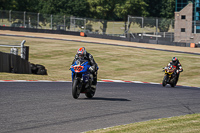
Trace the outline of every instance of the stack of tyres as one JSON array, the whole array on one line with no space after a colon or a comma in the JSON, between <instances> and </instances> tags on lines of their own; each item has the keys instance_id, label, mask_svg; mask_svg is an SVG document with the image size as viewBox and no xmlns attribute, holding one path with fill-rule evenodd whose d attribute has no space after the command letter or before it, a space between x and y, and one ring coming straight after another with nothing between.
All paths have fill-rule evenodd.
<instances>
[{"instance_id":1,"label":"stack of tyres","mask_svg":"<svg viewBox=\"0 0 200 133\"><path fill-rule=\"evenodd\" d=\"M47 68L46 70L45 66L39 64L35 64L31 63L30 66L31 64L31 70L32 74L43 75L47 75Z\"/></svg>"}]
</instances>

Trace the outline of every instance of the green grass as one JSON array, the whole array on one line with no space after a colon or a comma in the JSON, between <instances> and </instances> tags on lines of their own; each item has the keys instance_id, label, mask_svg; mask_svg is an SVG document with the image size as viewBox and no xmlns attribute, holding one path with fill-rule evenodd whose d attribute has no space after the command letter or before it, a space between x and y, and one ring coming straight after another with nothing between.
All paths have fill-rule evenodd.
<instances>
[{"instance_id":1,"label":"green grass","mask_svg":"<svg viewBox=\"0 0 200 133\"><path fill-rule=\"evenodd\" d=\"M117 126L108 128L91 131L85 132L88 133L199 133L200 131L200 114L191 114L193 115L177 116L179 117L166 118L153 120L142 122L135 123L131 124Z\"/></svg>"},{"instance_id":2,"label":"green grass","mask_svg":"<svg viewBox=\"0 0 200 133\"><path fill-rule=\"evenodd\" d=\"M143 49L126 47L97 44L66 41L51 40L27 38L21 37L0 37L0 39L18 41L26 40L25 46L29 46L29 62L36 64L41 64L45 66L49 75L44 76L28 74L22 74L0 73L0 80L64 80L71 81L71 73L69 70L69 68L78 48L84 46L88 52L89 52L93 55L95 60L99 66L98 79L112 79L117 80L140 81L161 83L164 75L162 68L167 65L173 56L177 56L182 64L184 71L180 75L178 85L195 86L200 88L200 61L199 63L200 56L196 55L180 53ZM0 47L4 52L10 52L10 48L4 48ZM19 52L20 55L20 49Z\"/></svg>"},{"instance_id":3,"label":"green grass","mask_svg":"<svg viewBox=\"0 0 200 133\"><path fill-rule=\"evenodd\" d=\"M66 41L51 40L27 38L21 37L0 37L0 41L3 39L11 40L20 42L25 39L26 41L25 45L29 47L29 60L31 63L40 64L44 65L47 69L48 75L42 76L43 75L24 74L0 73L0 80L64 80L71 81L71 73L69 70L69 68L78 48L84 46L88 52L90 52L94 57L99 66L98 80L105 79L125 80L134 81L140 81L161 83L164 75L162 68L167 65L173 56L177 56L179 58L184 70L181 74L179 80L178 85L183 85L200 87L200 61L199 63L200 56L198 55L185 54L181 53L169 52L152 50L135 48L116 46L97 44L85 43ZM170 132L193 132L195 133L200 132L200 114L193 114L180 117L176 117L163 119L154 120L143 122L136 123L109 128L98 130L88 132L90 133L94 132L105 133L128 133L137 132L141 133ZM10 48L4 48L0 47L0 51L10 52Z\"/></svg>"}]
</instances>

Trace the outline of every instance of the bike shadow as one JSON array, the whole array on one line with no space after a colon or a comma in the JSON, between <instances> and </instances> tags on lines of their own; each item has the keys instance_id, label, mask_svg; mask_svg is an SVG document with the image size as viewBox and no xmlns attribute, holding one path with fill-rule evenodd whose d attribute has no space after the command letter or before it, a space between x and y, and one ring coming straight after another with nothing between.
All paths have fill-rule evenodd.
<instances>
[{"instance_id":1,"label":"bike shadow","mask_svg":"<svg viewBox=\"0 0 200 133\"><path fill-rule=\"evenodd\" d=\"M85 98L81 100L97 100L110 101L131 101L131 100L123 98L112 98L98 97L95 97L91 98Z\"/></svg>"},{"instance_id":2,"label":"bike shadow","mask_svg":"<svg viewBox=\"0 0 200 133\"><path fill-rule=\"evenodd\" d=\"M200 91L200 87L196 87L188 86L177 85L174 87L169 86L171 85L166 85L165 88L176 89L185 89L196 90Z\"/></svg>"}]
</instances>

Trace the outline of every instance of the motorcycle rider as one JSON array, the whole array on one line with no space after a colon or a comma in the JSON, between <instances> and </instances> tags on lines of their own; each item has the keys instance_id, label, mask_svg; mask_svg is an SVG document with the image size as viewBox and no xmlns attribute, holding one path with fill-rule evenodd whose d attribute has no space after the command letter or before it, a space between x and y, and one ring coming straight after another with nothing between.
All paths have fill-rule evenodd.
<instances>
[{"instance_id":1,"label":"motorcycle rider","mask_svg":"<svg viewBox=\"0 0 200 133\"><path fill-rule=\"evenodd\" d=\"M77 54L76 54L74 59L72 63L73 64L74 64L76 60L81 59L89 60L87 61L90 63L90 67L89 69L93 76L93 81L91 86L92 88L96 88L97 80L97 70L98 66L94 59L92 55L86 51L85 47L82 47L77 50Z\"/></svg>"},{"instance_id":2,"label":"motorcycle rider","mask_svg":"<svg viewBox=\"0 0 200 133\"><path fill-rule=\"evenodd\" d=\"M177 70L176 71L177 76L176 79L177 79L176 82L177 83L179 78L180 72L183 72L183 69L180 62L179 61L177 57L172 57L172 59L168 65L169 66L171 64L176 67Z\"/></svg>"}]
</instances>

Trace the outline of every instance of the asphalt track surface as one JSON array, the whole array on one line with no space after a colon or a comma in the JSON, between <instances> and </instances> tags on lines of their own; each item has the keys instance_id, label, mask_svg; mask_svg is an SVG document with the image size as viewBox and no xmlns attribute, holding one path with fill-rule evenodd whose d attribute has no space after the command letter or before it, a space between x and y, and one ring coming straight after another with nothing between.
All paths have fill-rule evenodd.
<instances>
[{"instance_id":1,"label":"asphalt track surface","mask_svg":"<svg viewBox=\"0 0 200 133\"><path fill-rule=\"evenodd\" d=\"M0 133L72 133L76 133L119 125L144 121L154 119L170 117L196 113L200 113L200 89L198 88L179 86L172 88L169 86L163 87L159 84L149 84L127 83L120 83L98 82L96 94L93 99L87 99L83 93L78 99L73 99L71 89L71 82L0 82Z\"/></svg>"}]
</instances>

